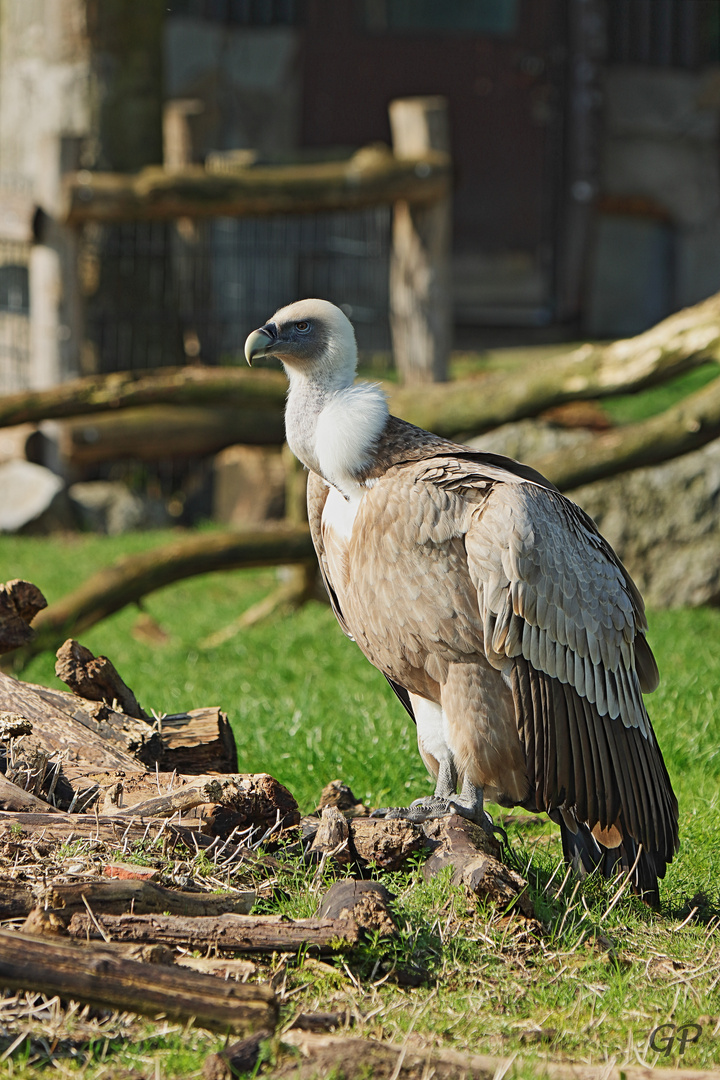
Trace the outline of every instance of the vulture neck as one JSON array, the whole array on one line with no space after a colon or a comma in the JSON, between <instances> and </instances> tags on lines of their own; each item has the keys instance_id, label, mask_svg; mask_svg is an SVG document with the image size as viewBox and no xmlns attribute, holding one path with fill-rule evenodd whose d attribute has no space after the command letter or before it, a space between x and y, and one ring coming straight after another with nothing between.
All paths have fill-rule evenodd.
<instances>
[{"instance_id":1,"label":"vulture neck","mask_svg":"<svg viewBox=\"0 0 720 1080\"><path fill-rule=\"evenodd\" d=\"M290 384L285 417L287 441L295 456L310 470L320 475L348 500L360 494L360 475L372 462L374 448L388 420L388 410L385 396L379 387L369 384L353 385L356 364L345 363L340 368L315 364L311 374L285 365Z\"/></svg>"}]
</instances>

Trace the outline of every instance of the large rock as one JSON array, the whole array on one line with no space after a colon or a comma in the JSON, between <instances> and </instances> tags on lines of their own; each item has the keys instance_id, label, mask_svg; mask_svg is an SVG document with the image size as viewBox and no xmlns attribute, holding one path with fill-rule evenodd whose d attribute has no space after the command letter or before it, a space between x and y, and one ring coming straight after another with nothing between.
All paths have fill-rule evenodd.
<instances>
[{"instance_id":1,"label":"large rock","mask_svg":"<svg viewBox=\"0 0 720 1080\"><path fill-rule=\"evenodd\" d=\"M695 606L720 603L720 444L718 440L697 451L656 466L638 469L566 493L593 517L602 533L620 555L642 592L648 607Z\"/></svg>"},{"instance_id":2,"label":"large rock","mask_svg":"<svg viewBox=\"0 0 720 1080\"><path fill-rule=\"evenodd\" d=\"M171 520L161 500L133 493L122 481L99 480L74 483L68 491L83 529L113 535L144 529L167 527Z\"/></svg>"},{"instance_id":3,"label":"large rock","mask_svg":"<svg viewBox=\"0 0 720 1080\"><path fill-rule=\"evenodd\" d=\"M213 518L217 521L238 527L244 527L283 517L285 506L285 470L279 448L241 445L232 445L217 454L214 460Z\"/></svg>"},{"instance_id":4,"label":"large rock","mask_svg":"<svg viewBox=\"0 0 720 1080\"><path fill-rule=\"evenodd\" d=\"M74 519L65 493L63 480L45 467L18 459L0 463L0 533L32 532L43 533L59 529L74 527Z\"/></svg>"}]
</instances>

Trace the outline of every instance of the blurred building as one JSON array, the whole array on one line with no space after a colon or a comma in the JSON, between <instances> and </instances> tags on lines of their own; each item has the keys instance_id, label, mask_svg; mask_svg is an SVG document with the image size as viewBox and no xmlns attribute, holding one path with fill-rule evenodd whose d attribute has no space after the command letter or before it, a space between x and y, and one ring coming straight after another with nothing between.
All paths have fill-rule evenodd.
<instances>
[{"instance_id":1,"label":"blurred building","mask_svg":"<svg viewBox=\"0 0 720 1080\"><path fill-rule=\"evenodd\" d=\"M720 289L720 0L168 0L133 6L128 0L0 0L0 203L53 209L43 146L59 139L65 168L126 170L161 161L163 113L166 155L197 162L245 149L274 160L323 155L390 138L387 103L397 97L441 93L448 101L454 169L453 299L457 341L465 345L582 334L611 337L636 333L670 312ZM55 332L72 341L73 300L64 323L48 328L32 307L28 273L62 276L66 249L53 266L34 254L33 239L0 213L0 380L5 388L32 383L30 353L56 348L59 377L85 370L177 363L185 356L216 363L233 354L244 331L278 304L302 294L319 293L344 304L358 326L361 345L370 350L387 349L387 266L389 210L255 221L220 219L198 230L160 225L101 227L83 236L78 250L86 336L79 357L46 339Z\"/></svg>"}]
</instances>

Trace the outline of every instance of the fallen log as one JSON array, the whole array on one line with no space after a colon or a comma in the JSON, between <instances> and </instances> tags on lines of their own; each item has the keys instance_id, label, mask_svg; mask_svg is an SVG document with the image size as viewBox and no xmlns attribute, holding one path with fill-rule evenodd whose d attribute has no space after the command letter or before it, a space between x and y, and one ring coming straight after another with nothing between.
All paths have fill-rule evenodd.
<instances>
[{"instance_id":1,"label":"fallen log","mask_svg":"<svg viewBox=\"0 0 720 1080\"><path fill-rule=\"evenodd\" d=\"M154 405L126 409L88 419L71 419L60 422L57 431L57 452L64 467L71 470L97 465L104 462L129 459L144 461L206 457L233 445L280 445L285 437L282 411L278 409L256 409L203 406Z\"/></svg>"},{"instance_id":2,"label":"fallen log","mask_svg":"<svg viewBox=\"0 0 720 1080\"><path fill-rule=\"evenodd\" d=\"M34 632L30 625L36 614L47 606L47 601L39 589L34 584L16 578L0 586L0 654L9 652L25 644L33 638Z\"/></svg>"},{"instance_id":3,"label":"fallen log","mask_svg":"<svg viewBox=\"0 0 720 1080\"><path fill-rule=\"evenodd\" d=\"M33 811L59 813L44 800L25 790L6 778L1 772L0 774L0 810L6 811L19 812Z\"/></svg>"},{"instance_id":4,"label":"fallen log","mask_svg":"<svg viewBox=\"0 0 720 1080\"><path fill-rule=\"evenodd\" d=\"M170 889L149 881L126 879L86 878L77 882L44 884L33 891L41 911L50 911L67 923L76 912L87 913L87 903L94 914L120 914L131 912L141 915L166 913L170 915L190 918L201 917L217 917L225 913L248 914L256 900L256 893L252 891L237 893L199 893Z\"/></svg>"},{"instance_id":5,"label":"fallen log","mask_svg":"<svg viewBox=\"0 0 720 1080\"><path fill-rule=\"evenodd\" d=\"M173 1020L186 1021L192 1018L201 1026L217 1031L247 1034L260 1030L273 1030L277 1020L277 1007L274 994L269 987L221 981L212 976L173 967L153 966L151 979L146 964L121 957L101 948L80 948L76 945L45 937L38 938L25 934L0 930L0 985L7 988L33 991L75 999L95 1007L101 1005L152 1016L163 1015Z\"/></svg>"},{"instance_id":6,"label":"fallen log","mask_svg":"<svg viewBox=\"0 0 720 1080\"><path fill-rule=\"evenodd\" d=\"M394 389L390 397L391 412L446 437L487 431L508 422L534 416L552 407L566 402L633 392L658 383L709 360L720 360L720 293L700 303L674 314L638 336L604 345L585 344L568 353L527 364L514 371L488 373L478 379Z\"/></svg>"},{"instance_id":7,"label":"fallen log","mask_svg":"<svg viewBox=\"0 0 720 1080\"><path fill-rule=\"evenodd\" d=\"M508 422L534 416L564 402L603 397L644 389L711 360L720 360L720 293L675 314L640 335L606 345L585 344L568 353L537 361L510 372L491 372L477 378L413 388L387 387L391 412L447 437L486 431ZM244 409L249 413L264 416L263 423L274 429L281 423L287 383L281 374L264 370L249 372L241 368L205 368L196 366L143 373L118 373L75 380L45 391L25 391L4 397L0 403L0 427L51 419L76 417L143 405L214 405Z\"/></svg>"},{"instance_id":8,"label":"fallen log","mask_svg":"<svg viewBox=\"0 0 720 1080\"><path fill-rule=\"evenodd\" d=\"M7 658L14 670L20 670L33 655L48 649L56 649L68 636L75 636L130 603L136 602L150 592L187 577L219 570L298 563L312 563L316 557L308 529L277 527L246 533L234 532L195 536L137 555L126 557L93 575L77 589L39 613L35 620L36 639Z\"/></svg>"},{"instance_id":9,"label":"fallen log","mask_svg":"<svg viewBox=\"0 0 720 1080\"><path fill-rule=\"evenodd\" d=\"M716 379L668 410L645 421L612 429L574 447L571 454L564 449L528 462L546 476L562 490L567 490L643 466L654 465L683 455L720 437L720 379Z\"/></svg>"},{"instance_id":10,"label":"fallen log","mask_svg":"<svg viewBox=\"0 0 720 1080\"><path fill-rule=\"evenodd\" d=\"M222 405L254 412L282 416L287 388L286 379L278 372L222 367L214 368L196 365L188 367L165 368L149 372L120 372L107 375L95 375L66 382L50 389L25 391L3 396L0 400L0 427L12 426L27 422L92 415L134 407L163 404L181 406Z\"/></svg>"},{"instance_id":11,"label":"fallen log","mask_svg":"<svg viewBox=\"0 0 720 1080\"><path fill-rule=\"evenodd\" d=\"M234 830L243 831L250 828L266 831L271 828L290 828L299 824L300 816L296 801L287 788L267 773L224 776L200 777L198 781L168 793L116 808L111 815L134 818L165 817L203 805L207 807L207 820L203 826L203 832L226 839Z\"/></svg>"},{"instance_id":12,"label":"fallen log","mask_svg":"<svg viewBox=\"0 0 720 1080\"><path fill-rule=\"evenodd\" d=\"M226 716L217 708L207 708L164 717L154 725L117 711L102 703L84 703L77 695L21 681L0 672L0 711L22 718L32 726L32 738L50 755L62 756L60 779L65 784L64 795L56 801L66 807L73 796L73 790L63 777L78 774L71 769L80 763L88 771L136 771L144 766L163 771L237 773L237 756L233 733Z\"/></svg>"},{"instance_id":13,"label":"fallen log","mask_svg":"<svg viewBox=\"0 0 720 1080\"><path fill-rule=\"evenodd\" d=\"M167 773L175 771L180 774L203 774L211 772L237 773L237 751L234 736L227 715L217 707L205 707L187 712L162 716L153 726L158 739L136 751L138 758L150 766Z\"/></svg>"},{"instance_id":14,"label":"fallen log","mask_svg":"<svg viewBox=\"0 0 720 1080\"><path fill-rule=\"evenodd\" d=\"M215 917L187 917L167 915L98 915L92 918L87 913L75 913L70 921L67 932L73 937L96 940L107 934L112 941L154 943L191 949L214 949L235 952L294 952L301 948L313 949L322 954L330 954L353 947L360 939L361 929L354 919L327 919L315 918L292 920L280 915L245 915L227 914Z\"/></svg>"}]
</instances>

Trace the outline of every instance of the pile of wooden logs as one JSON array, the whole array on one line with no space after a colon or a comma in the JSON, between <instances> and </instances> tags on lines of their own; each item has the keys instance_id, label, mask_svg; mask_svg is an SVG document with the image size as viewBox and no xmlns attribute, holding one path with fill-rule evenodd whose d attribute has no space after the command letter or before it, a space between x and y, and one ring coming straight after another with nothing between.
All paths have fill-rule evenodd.
<instances>
[{"instance_id":1,"label":"pile of wooden logs","mask_svg":"<svg viewBox=\"0 0 720 1080\"><path fill-rule=\"evenodd\" d=\"M72 692L53 690L0 676L0 987L39 992L90 1004L197 1023L209 1029L250 1037L256 1057L259 1041L276 1031L279 1003L272 986L249 978L258 973L248 954L313 952L318 955L346 954L370 935L391 938L397 931L390 894L373 876L376 870L395 870L420 852L427 855L423 872L428 879L450 865L454 881L507 907L514 905L520 918L534 917L525 882L501 861L498 843L475 826L455 816L421 826L402 819L374 818L339 780L326 787L316 813L302 819L294 796L271 775L238 773L232 730L220 708L150 719L111 662L70 639L58 650L56 672ZM289 859L313 866L333 861L350 877L339 881L322 897L314 917L293 919L277 914L250 914L260 897L266 910ZM14 581L0 588L0 650L22 645L32 632L29 623L45 601L30 583ZM209 1060L206 1076L226 1076L238 1067L226 1053ZM314 1014L303 1022L306 1029L323 1031L340 1023L335 1015ZM423 971L397 971L397 980L413 986L425 980Z\"/></svg>"}]
</instances>

